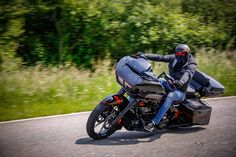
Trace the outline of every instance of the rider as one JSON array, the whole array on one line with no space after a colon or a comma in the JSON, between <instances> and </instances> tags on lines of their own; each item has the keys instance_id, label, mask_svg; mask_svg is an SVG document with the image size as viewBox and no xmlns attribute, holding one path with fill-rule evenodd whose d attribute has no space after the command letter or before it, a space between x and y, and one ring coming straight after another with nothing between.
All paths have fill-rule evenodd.
<instances>
[{"instance_id":1,"label":"rider","mask_svg":"<svg viewBox=\"0 0 236 157\"><path fill-rule=\"evenodd\" d=\"M187 88L195 72L196 65L197 65L192 55L191 55L189 46L185 44L180 44L176 46L175 50L175 54L169 55L146 54L138 53L138 56L146 58L150 60L155 61L167 62L169 63L168 68L169 66L169 73L175 80L171 84L175 85L176 89L168 93L168 94L165 101L156 115L152 122L147 125L143 128L148 131L151 132L155 130L155 126L157 126L164 116L170 107L173 101L180 101L184 99ZM160 83L164 86L168 83L163 79L159 79Z\"/></svg>"}]
</instances>

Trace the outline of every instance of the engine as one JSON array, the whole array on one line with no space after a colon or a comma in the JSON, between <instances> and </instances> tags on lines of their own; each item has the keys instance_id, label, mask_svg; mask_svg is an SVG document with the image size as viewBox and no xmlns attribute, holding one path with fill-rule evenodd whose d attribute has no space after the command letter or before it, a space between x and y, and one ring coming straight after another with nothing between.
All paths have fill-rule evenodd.
<instances>
[{"instance_id":1,"label":"engine","mask_svg":"<svg viewBox=\"0 0 236 157\"><path fill-rule=\"evenodd\" d=\"M140 118L146 123L150 122L154 117L156 114L157 109L158 111L159 106L158 104L149 102L149 103L144 104L144 103L139 104L141 103L139 103L138 107Z\"/></svg>"},{"instance_id":2,"label":"engine","mask_svg":"<svg viewBox=\"0 0 236 157\"><path fill-rule=\"evenodd\" d=\"M139 111L142 113L139 115L148 115L153 113L154 112L152 106L148 105L148 106L139 107Z\"/></svg>"}]
</instances>

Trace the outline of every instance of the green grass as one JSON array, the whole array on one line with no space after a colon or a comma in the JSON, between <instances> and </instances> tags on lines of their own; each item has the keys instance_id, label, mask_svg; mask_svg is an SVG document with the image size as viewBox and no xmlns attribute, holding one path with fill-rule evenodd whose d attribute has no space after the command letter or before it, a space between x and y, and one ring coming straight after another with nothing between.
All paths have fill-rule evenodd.
<instances>
[{"instance_id":1,"label":"green grass","mask_svg":"<svg viewBox=\"0 0 236 157\"><path fill-rule=\"evenodd\" d=\"M199 69L217 80L221 83L222 83L225 88L225 91L223 95L221 96L225 96L236 95L236 51L232 52L223 52L225 53L216 52L212 50L207 52L203 49L201 50L200 50L197 56L196 56L198 64L198 69Z\"/></svg>"},{"instance_id":2,"label":"green grass","mask_svg":"<svg viewBox=\"0 0 236 157\"><path fill-rule=\"evenodd\" d=\"M119 90L119 85L115 82L114 70L109 71L109 66L107 61L98 65L96 73L91 73L87 71L80 71L73 67L67 68L62 67L58 68L45 68L39 67L29 68L11 72L0 72L0 121L42 116L75 112L86 111L93 109L105 96L115 93ZM205 50L199 50L203 51L196 56L198 64L198 68L219 81L224 85L226 89L224 95L236 95L236 87L235 83L236 79L236 57L233 52L227 53L208 52L209 56L204 54ZM155 72L158 73L167 70L167 65L162 63L153 63Z\"/></svg>"},{"instance_id":3,"label":"green grass","mask_svg":"<svg viewBox=\"0 0 236 157\"><path fill-rule=\"evenodd\" d=\"M50 115L75 112L86 111L93 109L105 96L117 92L119 88L115 81L114 72L108 70L108 65L101 65L103 68L98 69L95 73L85 72L87 71L81 72L74 68L64 69L58 68L46 69L40 70L36 68L17 71L10 73L1 73L0 82L0 121L7 120L17 119Z\"/></svg>"}]
</instances>

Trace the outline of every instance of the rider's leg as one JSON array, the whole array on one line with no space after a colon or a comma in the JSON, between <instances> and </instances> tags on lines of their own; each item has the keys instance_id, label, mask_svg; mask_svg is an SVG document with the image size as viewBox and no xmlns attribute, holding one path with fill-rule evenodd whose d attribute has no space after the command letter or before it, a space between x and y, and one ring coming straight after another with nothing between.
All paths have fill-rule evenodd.
<instances>
[{"instance_id":1,"label":"rider's leg","mask_svg":"<svg viewBox=\"0 0 236 157\"><path fill-rule=\"evenodd\" d=\"M173 101L178 101L182 99L183 99L184 95L184 93L178 90L175 91L171 92L170 92L167 97L165 101L158 112L154 119L152 121L154 125L158 125L162 118L168 110L170 107Z\"/></svg>"},{"instance_id":2,"label":"rider's leg","mask_svg":"<svg viewBox=\"0 0 236 157\"><path fill-rule=\"evenodd\" d=\"M170 107L173 101L178 101L182 99L183 99L184 95L184 93L178 90L172 92L170 92L167 97L165 101L162 105L160 109L153 120L151 121L153 122L144 127L148 131L153 131L154 129L154 125L158 125L162 118L168 110Z\"/></svg>"}]
</instances>

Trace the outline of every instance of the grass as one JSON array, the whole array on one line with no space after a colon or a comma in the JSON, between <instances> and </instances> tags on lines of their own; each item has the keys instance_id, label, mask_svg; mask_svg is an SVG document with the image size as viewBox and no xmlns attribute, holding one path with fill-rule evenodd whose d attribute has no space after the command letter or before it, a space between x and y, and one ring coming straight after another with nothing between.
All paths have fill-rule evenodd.
<instances>
[{"instance_id":1,"label":"grass","mask_svg":"<svg viewBox=\"0 0 236 157\"><path fill-rule=\"evenodd\" d=\"M232 52L225 52L223 53L217 52L213 50L207 52L207 55L205 54L206 52L203 48L202 50L200 50L197 56L196 56L198 64L198 69L199 69L207 74L211 76L217 80L221 83L222 83L225 88L225 93L221 96L225 96L236 95L236 51Z\"/></svg>"},{"instance_id":2,"label":"grass","mask_svg":"<svg viewBox=\"0 0 236 157\"><path fill-rule=\"evenodd\" d=\"M72 67L68 69L58 68L53 68L40 70L40 68L26 69L9 73L2 73L0 79L0 121L33 117L67 113L85 111L91 110L93 108L107 95L117 92L119 88L115 81L114 72L108 70L108 65L100 65L104 67L99 69L93 74L87 71L80 71Z\"/></svg>"},{"instance_id":3,"label":"grass","mask_svg":"<svg viewBox=\"0 0 236 157\"><path fill-rule=\"evenodd\" d=\"M93 109L105 96L115 93L119 90L119 85L115 82L114 70L110 71L108 62L104 62L99 64L95 73L91 73L88 71L80 71L73 67L67 68L63 67L55 68L56 67L48 68L44 68L40 66L20 70L11 72L0 72L0 121L42 116L75 112L86 111ZM224 95L236 95L236 87L235 83L236 79L236 56L232 55L234 53L221 53L210 51L208 56L204 54L205 50L200 50L200 53L196 56L198 64L198 68L219 81L224 85L226 89ZM162 63L153 63L155 73L158 73L167 70L167 65Z\"/></svg>"}]
</instances>

